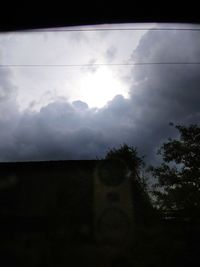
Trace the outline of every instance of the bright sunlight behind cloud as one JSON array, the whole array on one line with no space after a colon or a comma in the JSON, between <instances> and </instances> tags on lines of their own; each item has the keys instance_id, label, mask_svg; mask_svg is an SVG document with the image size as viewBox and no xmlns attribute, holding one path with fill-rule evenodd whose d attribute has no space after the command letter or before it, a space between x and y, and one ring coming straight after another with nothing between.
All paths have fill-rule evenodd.
<instances>
[{"instance_id":1,"label":"bright sunlight behind cloud","mask_svg":"<svg viewBox=\"0 0 200 267\"><path fill-rule=\"evenodd\" d=\"M110 69L106 66L100 66L95 71L87 73L82 77L77 85L79 89L76 96L73 96L73 92L71 99L74 100L79 99L85 102L90 106L88 107L96 107L100 108L107 104L107 102L112 100L115 96L120 94L124 96L124 97L128 97L128 85L124 82L121 81L112 70L112 66Z\"/></svg>"}]
</instances>

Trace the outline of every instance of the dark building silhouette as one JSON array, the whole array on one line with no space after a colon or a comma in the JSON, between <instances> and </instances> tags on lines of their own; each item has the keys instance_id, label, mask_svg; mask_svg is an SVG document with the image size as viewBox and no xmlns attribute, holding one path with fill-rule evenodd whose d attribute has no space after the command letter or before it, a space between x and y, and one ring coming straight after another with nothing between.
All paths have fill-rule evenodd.
<instances>
[{"instance_id":1,"label":"dark building silhouette","mask_svg":"<svg viewBox=\"0 0 200 267\"><path fill-rule=\"evenodd\" d=\"M12 255L12 259L16 258L23 267L33 258L31 267L41 264L45 265L49 259L55 267L59 260L68 263L72 261L75 266L89 265L90 260L92 265L98 262L100 266L106 266L116 255L123 254L134 243L135 229L139 217L141 217L143 206L141 193L130 176L127 168L122 162L99 160L92 161L64 161L32 162L0 163L0 225L2 236L1 248Z\"/></svg>"}]
</instances>

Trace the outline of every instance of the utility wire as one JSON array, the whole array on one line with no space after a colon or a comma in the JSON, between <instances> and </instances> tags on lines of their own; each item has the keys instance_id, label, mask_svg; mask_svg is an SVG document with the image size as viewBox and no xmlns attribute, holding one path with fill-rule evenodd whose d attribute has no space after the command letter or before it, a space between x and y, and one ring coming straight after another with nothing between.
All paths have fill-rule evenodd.
<instances>
[{"instance_id":1,"label":"utility wire","mask_svg":"<svg viewBox=\"0 0 200 267\"><path fill-rule=\"evenodd\" d=\"M20 32L30 33L33 32L88 32L107 31L148 31L146 30L151 31L200 31L200 28L87 28L78 28L80 29L74 28L69 29L65 28L60 28L56 29L41 29L29 30L17 31Z\"/></svg>"},{"instance_id":2,"label":"utility wire","mask_svg":"<svg viewBox=\"0 0 200 267\"><path fill-rule=\"evenodd\" d=\"M136 66L155 65L200 65L200 62L136 62L134 63L111 63L109 64L105 63L87 64L0 64L0 68L14 67L18 68L19 67L28 68L53 67L64 67L62 68L69 67L90 67L109 66Z\"/></svg>"}]
</instances>

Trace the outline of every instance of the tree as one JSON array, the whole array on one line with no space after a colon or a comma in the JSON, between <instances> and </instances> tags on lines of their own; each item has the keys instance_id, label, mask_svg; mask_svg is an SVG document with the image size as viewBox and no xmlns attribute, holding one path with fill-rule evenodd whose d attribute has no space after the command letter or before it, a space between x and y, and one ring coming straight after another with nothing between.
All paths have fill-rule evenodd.
<instances>
[{"instance_id":1,"label":"tree","mask_svg":"<svg viewBox=\"0 0 200 267\"><path fill-rule=\"evenodd\" d=\"M181 218L191 221L195 221L199 219L200 209L200 127L197 125L182 126L184 125L176 125L175 127L179 132L179 139L173 139L169 138L167 142L163 144L158 152L162 157L163 161L159 167L151 167L150 170L152 174L157 180L156 185L155 183L153 193L156 198L156 203L161 211L167 216L167 213L174 217L181 216Z\"/></svg>"},{"instance_id":2,"label":"tree","mask_svg":"<svg viewBox=\"0 0 200 267\"><path fill-rule=\"evenodd\" d=\"M106 155L105 159L109 159L107 160L113 159L111 160L116 159L123 160L127 165L130 170L138 174L144 166L145 165L143 159L145 157L139 157L138 154L137 149L126 144L123 145L119 147L121 148L116 149L114 148L109 150Z\"/></svg>"},{"instance_id":3,"label":"tree","mask_svg":"<svg viewBox=\"0 0 200 267\"><path fill-rule=\"evenodd\" d=\"M145 165L144 160L144 156L139 158L137 150L135 147L128 146L127 144L123 144L125 145L121 145L120 148L116 149L114 148L109 150L106 155L105 159L108 160L121 160L126 164L135 180L137 180L137 181L143 189L143 190L147 190L147 188L145 180L143 176L141 175L140 174Z\"/></svg>"},{"instance_id":4,"label":"tree","mask_svg":"<svg viewBox=\"0 0 200 267\"><path fill-rule=\"evenodd\" d=\"M138 216L137 217L141 223L141 220L145 222L146 224L148 217L148 222L150 222L149 219L152 215L153 209L151 201L148 192L147 183L145 178L142 174L141 172L143 169L145 165L144 160L144 156L139 158L138 154L137 149L134 147L129 146L126 144L120 146L120 148L116 149L110 149L107 153L105 159L108 160L120 160L124 162L128 168L130 172L130 176L132 183L132 192L134 205L136 212Z\"/></svg>"}]
</instances>

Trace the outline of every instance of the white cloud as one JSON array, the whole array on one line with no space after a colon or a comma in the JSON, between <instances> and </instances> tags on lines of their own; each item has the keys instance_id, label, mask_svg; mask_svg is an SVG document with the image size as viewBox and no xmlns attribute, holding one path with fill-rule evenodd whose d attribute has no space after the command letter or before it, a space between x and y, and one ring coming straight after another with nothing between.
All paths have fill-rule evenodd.
<instances>
[{"instance_id":1,"label":"white cloud","mask_svg":"<svg viewBox=\"0 0 200 267\"><path fill-rule=\"evenodd\" d=\"M136 47L141 36L144 32L137 31L132 33L124 31L113 31L103 32L99 31L73 32L23 32L0 35L0 49L2 56L2 64L33 65L48 65L104 63L109 63L105 52L114 47L117 52L117 56L113 63L119 63L130 58L131 51ZM92 100L82 97L87 94L87 88L82 86L86 76L90 74L91 70L98 70L93 65L89 69L86 67L54 67L13 67L12 70L15 82L18 88L18 94L17 99L21 111L27 108L34 101L39 104L34 106L37 110L48 103L52 102L52 98L48 100L43 97L48 90L55 97L65 97L72 100L79 99L86 102ZM112 71L115 80L112 90L120 86L121 88L116 89L115 95L119 93L127 96L125 85L118 73L123 73L121 69L113 67L110 71ZM99 94L99 89L94 86L93 91ZM104 104L112 98L104 98ZM99 103L87 103L93 106ZM128 68L124 73L123 76L129 72ZM130 27L130 25L124 25L124 27ZM123 83L123 85L117 85L117 83ZM123 27L117 24L116 27ZM104 105L101 102L100 106ZM102 83L104 79L102 76Z\"/></svg>"}]
</instances>

